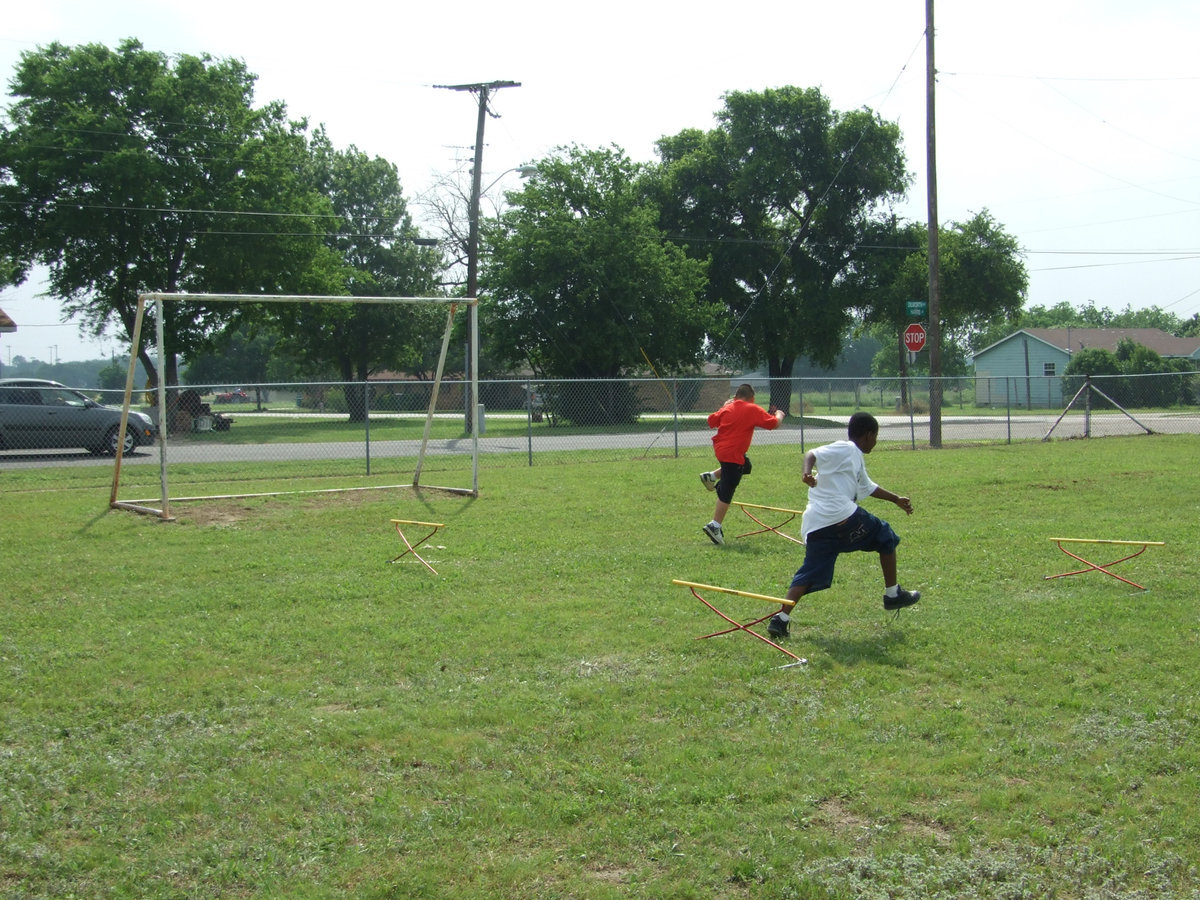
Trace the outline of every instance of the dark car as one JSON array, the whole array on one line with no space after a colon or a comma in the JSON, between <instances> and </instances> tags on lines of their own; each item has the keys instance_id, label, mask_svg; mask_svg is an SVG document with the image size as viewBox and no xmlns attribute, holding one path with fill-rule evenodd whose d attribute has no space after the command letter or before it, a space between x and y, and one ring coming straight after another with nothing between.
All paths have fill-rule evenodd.
<instances>
[{"instance_id":1,"label":"dark car","mask_svg":"<svg viewBox=\"0 0 1200 900\"><path fill-rule=\"evenodd\" d=\"M0 380L0 450L84 448L95 454L116 454L120 432L121 410L99 404L82 393L56 382L42 379L13 378ZM123 453L129 453L138 446L152 443L157 433L155 424L144 413L129 411Z\"/></svg>"}]
</instances>

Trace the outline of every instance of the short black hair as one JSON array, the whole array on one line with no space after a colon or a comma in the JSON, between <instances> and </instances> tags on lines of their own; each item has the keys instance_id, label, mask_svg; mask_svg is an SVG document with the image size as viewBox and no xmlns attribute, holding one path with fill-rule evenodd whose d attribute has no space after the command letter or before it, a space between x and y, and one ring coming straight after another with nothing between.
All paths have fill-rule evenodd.
<instances>
[{"instance_id":1,"label":"short black hair","mask_svg":"<svg viewBox=\"0 0 1200 900\"><path fill-rule=\"evenodd\" d=\"M848 425L848 437L852 441L861 436L872 433L878 434L879 428L879 423L871 413L860 411L851 414Z\"/></svg>"}]
</instances>

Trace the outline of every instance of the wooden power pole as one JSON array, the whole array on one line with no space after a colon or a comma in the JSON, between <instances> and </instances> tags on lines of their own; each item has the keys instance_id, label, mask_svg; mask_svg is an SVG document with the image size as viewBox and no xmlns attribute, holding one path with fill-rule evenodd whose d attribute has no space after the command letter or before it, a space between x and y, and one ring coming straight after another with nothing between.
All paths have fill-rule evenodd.
<instances>
[{"instance_id":1,"label":"wooden power pole","mask_svg":"<svg viewBox=\"0 0 1200 900\"><path fill-rule=\"evenodd\" d=\"M929 321L930 385L930 445L934 448L942 448L942 406L943 386L941 380L941 340L939 264L939 227L937 205L936 138L935 115L935 88L936 76L935 57L934 0L926 0L926 45L927 55L926 78L927 108L927 184L928 216Z\"/></svg>"},{"instance_id":2,"label":"wooden power pole","mask_svg":"<svg viewBox=\"0 0 1200 900\"><path fill-rule=\"evenodd\" d=\"M477 307L480 228L480 213L484 135L486 118L489 112L489 97L493 91L507 87L519 87L521 83L512 81L490 81L492 82L452 85L434 85L438 88L475 93L478 98L477 123L473 162L472 185L469 206L469 228L467 254L467 280L468 316L467 341L464 387L465 395L469 384L475 384L472 374L478 366L478 312ZM476 413L478 402L478 396L466 397L466 427L469 432L476 433Z\"/></svg>"}]
</instances>

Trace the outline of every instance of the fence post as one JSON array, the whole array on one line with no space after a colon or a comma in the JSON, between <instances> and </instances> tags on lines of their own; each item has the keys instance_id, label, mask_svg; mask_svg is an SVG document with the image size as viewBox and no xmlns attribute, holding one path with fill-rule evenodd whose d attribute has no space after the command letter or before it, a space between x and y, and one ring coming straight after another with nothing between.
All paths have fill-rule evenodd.
<instances>
[{"instance_id":1,"label":"fence post","mask_svg":"<svg viewBox=\"0 0 1200 900\"><path fill-rule=\"evenodd\" d=\"M678 398L678 378L673 376L671 384L671 399L673 416L674 438L674 458L679 459L679 421Z\"/></svg>"},{"instance_id":2,"label":"fence post","mask_svg":"<svg viewBox=\"0 0 1200 900\"><path fill-rule=\"evenodd\" d=\"M911 379L906 379L906 388L910 425L910 435L911 449L915 449L915 432L914 409L915 403L912 391L912 386Z\"/></svg>"},{"instance_id":3,"label":"fence post","mask_svg":"<svg viewBox=\"0 0 1200 900\"><path fill-rule=\"evenodd\" d=\"M1091 400L1092 390L1090 373L1085 376L1085 417L1084 438L1090 438Z\"/></svg>"},{"instance_id":4,"label":"fence post","mask_svg":"<svg viewBox=\"0 0 1200 900\"><path fill-rule=\"evenodd\" d=\"M364 379L363 386L364 433L365 453L366 475L371 475L370 432L370 404L369 383Z\"/></svg>"},{"instance_id":5,"label":"fence post","mask_svg":"<svg viewBox=\"0 0 1200 900\"><path fill-rule=\"evenodd\" d=\"M1012 402L1012 392L1009 385L1009 379L1014 376L1005 376L1006 412L1006 421L1007 443L1012 444L1012 418L1011 414Z\"/></svg>"},{"instance_id":6,"label":"fence post","mask_svg":"<svg viewBox=\"0 0 1200 900\"><path fill-rule=\"evenodd\" d=\"M803 386L802 378L799 383L798 394L798 398L800 422L800 450L802 454L805 452L805 437L804 418L805 406Z\"/></svg>"},{"instance_id":7,"label":"fence post","mask_svg":"<svg viewBox=\"0 0 1200 900\"><path fill-rule=\"evenodd\" d=\"M525 382L526 398L527 426L528 466L533 467L532 440L532 435L533 413L532 400L533 394L531 381L527 378ZM543 418L545 415L545 403L543 397Z\"/></svg>"}]
</instances>

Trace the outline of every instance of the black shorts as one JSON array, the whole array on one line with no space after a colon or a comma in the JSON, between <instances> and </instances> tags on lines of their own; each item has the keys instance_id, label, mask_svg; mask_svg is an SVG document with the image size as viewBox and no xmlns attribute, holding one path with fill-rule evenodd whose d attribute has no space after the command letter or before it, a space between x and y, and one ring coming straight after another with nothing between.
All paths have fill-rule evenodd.
<instances>
[{"instance_id":1,"label":"black shorts","mask_svg":"<svg viewBox=\"0 0 1200 900\"><path fill-rule=\"evenodd\" d=\"M731 503L735 492L743 476L751 473L751 460L747 454L744 464L721 461L721 472L716 490L718 499L725 503Z\"/></svg>"}]
</instances>

